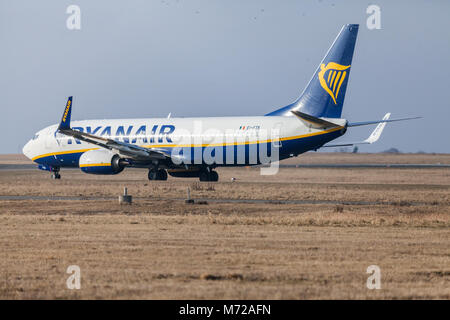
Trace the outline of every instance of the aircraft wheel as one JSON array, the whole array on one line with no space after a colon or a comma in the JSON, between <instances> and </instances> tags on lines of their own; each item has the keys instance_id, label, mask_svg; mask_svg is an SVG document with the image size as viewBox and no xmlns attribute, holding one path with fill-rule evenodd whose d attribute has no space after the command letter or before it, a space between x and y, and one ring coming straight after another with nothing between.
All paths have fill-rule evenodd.
<instances>
[{"instance_id":1,"label":"aircraft wheel","mask_svg":"<svg viewBox=\"0 0 450 320\"><path fill-rule=\"evenodd\" d=\"M157 171L157 172L158 179L156 180L167 180L168 176L167 171L163 169L161 169Z\"/></svg>"},{"instance_id":2,"label":"aircraft wheel","mask_svg":"<svg viewBox=\"0 0 450 320\"><path fill-rule=\"evenodd\" d=\"M149 169L148 178L150 180L159 180L159 181L163 180L167 180L168 175L167 174L166 170L162 169L157 170L151 169L150 171Z\"/></svg>"},{"instance_id":3,"label":"aircraft wheel","mask_svg":"<svg viewBox=\"0 0 450 320\"><path fill-rule=\"evenodd\" d=\"M215 171L211 171L209 177L210 181L212 181L217 182L219 178L219 176L217 172Z\"/></svg>"},{"instance_id":4,"label":"aircraft wheel","mask_svg":"<svg viewBox=\"0 0 450 320\"><path fill-rule=\"evenodd\" d=\"M208 178L210 178L208 172L204 171L201 171L199 175L199 180L202 181L207 181L211 180Z\"/></svg>"},{"instance_id":5,"label":"aircraft wheel","mask_svg":"<svg viewBox=\"0 0 450 320\"><path fill-rule=\"evenodd\" d=\"M61 175L57 172L53 173L52 173L51 177L53 178L51 179L61 179Z\"/></svg>"},{"instance_id":6,"label":"aircraft wheel","mask_svg":"<svg viewBox=\"0 0 450 320\"><path fill-rule=\"evenodd\" d=\"M149 170L148 175L148 179L151 180L159 180L157 179L158 177L158 171L151 169L153 170Z\"/></svg>"}]
</instances>

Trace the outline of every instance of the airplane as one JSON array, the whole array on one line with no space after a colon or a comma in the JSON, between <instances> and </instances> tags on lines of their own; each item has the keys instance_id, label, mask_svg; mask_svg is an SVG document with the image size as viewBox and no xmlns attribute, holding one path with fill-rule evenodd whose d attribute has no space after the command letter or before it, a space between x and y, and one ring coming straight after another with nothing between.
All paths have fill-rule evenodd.
<instances>
[{"instance_id":1,"label":"airplane","mask_svg":"<svg viewBox=\"0 0 450 320\"><path fill-rule=\"evenodd\" d=\"M80 168L83 172L91 174L117 174L129 167L148 168L148 180L167 180L168 176L177 177L195 177L202 181L218 181L219 177L215 168L225 166L243 166L268 164L307 152L325 147L351 146L361 144L372 144L378 140L387 122L415 119L420 117L391 119L388 112L381 120L358 122L351 122L341 117L359 25L355 24L348 24L343 26L338 35L317 68L302 94L292 103L262 116L235 117L175 118L170 115L166 118L97 120L71 121L73 96L68 98L60 123L41 129L23 148L23 154L38 164L38 169L50 171L53 179L61 179L60 169L68 167ZM345 134L349 127L378 124L367 140L347 143L329 143L333 140Z\"/></svg>"}]
</instances>

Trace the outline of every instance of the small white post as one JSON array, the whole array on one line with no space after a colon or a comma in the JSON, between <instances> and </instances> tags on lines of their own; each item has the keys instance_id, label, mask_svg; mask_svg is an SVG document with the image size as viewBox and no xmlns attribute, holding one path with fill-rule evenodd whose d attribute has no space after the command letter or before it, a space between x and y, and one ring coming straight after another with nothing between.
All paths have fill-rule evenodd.
<instances>
[{"instance_id":1,"label":"small white post","mask_svg":"<svg viewBox=\"0 0 450 320\"><path fill-rule=\"evenodd\" d=\"M190 190L189 186L187 189L187 200L186 198L185 203L190 203L190 204L194 203L194 200L191 199Z\"/></svg>"}]
</instances>

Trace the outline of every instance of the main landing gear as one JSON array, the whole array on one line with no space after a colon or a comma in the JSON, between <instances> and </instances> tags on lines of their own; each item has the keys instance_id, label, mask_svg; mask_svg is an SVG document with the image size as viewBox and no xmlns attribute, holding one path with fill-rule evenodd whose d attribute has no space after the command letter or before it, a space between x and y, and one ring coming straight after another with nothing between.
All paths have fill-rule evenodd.
<instances>
[{"instance_id":1,"label":"main landing gear","mask_svg":"<svg viewBox=\"0 0 450 320\"><path fill-rule=\"evenodd\" d=\"M204 170L199 173L199 180L202 181L210 181L214 182L218 181L219 177L217 172L212 170Z\"/></svg>"},{"instance_id":2,"label":"main landing gear","mask_svg":"<svg viewBox=\"0 0 450 320\"><path fill-rule=\"evenodd\" d=\"M150 169L148 175L148 179L151 180L167 180L168 175L166 170L162 169Z\"/></svg>"}]
</instances>

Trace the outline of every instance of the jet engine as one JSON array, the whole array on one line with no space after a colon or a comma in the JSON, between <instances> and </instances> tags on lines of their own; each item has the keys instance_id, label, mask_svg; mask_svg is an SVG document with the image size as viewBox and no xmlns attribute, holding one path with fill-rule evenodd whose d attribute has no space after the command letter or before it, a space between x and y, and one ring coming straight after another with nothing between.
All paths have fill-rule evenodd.
<instances>
[{"instance_id":1,"label":"jet engine","mask_svg":"<svg viewBox=\"0 0 450 320\"><path fill-rule=\"evenodd\" d=\"M83 153L79 160L79 166L82 171L86 173L95 174L110 174L110 175L119 173L124 170L124 166L128 163L117 154L105 149L100 149L96 150L91 150Z\"/></svg>"}]
</instances>

